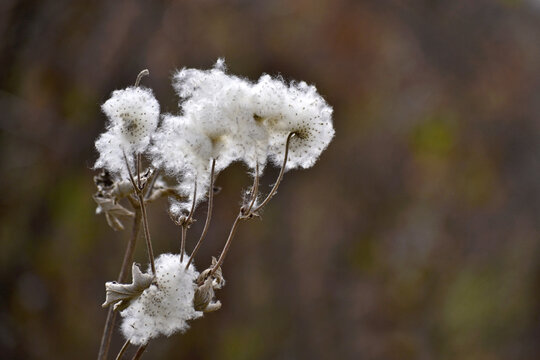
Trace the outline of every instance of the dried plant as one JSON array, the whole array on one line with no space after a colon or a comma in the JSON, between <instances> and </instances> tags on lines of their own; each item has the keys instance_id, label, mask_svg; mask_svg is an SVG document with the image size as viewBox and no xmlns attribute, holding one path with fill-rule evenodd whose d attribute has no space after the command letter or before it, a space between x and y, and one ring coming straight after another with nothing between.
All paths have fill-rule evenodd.
<instances>
[{"instance_id":1,"label":"dried plant","mask_svg":"<svg viewBox=\"0 0 540 360\"><path fill-rule=\"evenodd\" d=\"M183 69L174 75L173 85L180 98L181 115L161 114L159 104L150 89L140 86L141 77L148 74L147 69L140 73L133 87L115 91L101 107L108 119L106 130L96 141L99 157L94 166L102 172L95 177L97 212L105 215L108 224L115 230L124 230L124 218L133 218L133 228L117 281L105 283L106 299L102 307L109 307L98 359L106 359L117 313L122 317L121 331L126 340L116 359L121 358L130 344L139 346L134 359L141 357L150 339L187 330L189 321L221 308L221 302L216 299L215 291L226 285L221 268L240 222L258 216L276 193L286 170L311 167L334 136L332 121L332 109L317 92L315 87L302 82L285 83L282 79L264 75L255 83L226 73L224 61L219 60L211 70ZM246 194L219 257L213 257L211 266L200 273L194 268L194 259L207 234L210 224L216 187L215 183L218 173L235 161L242 161L248 168L254 183ZM180 254L162 254L154 259L147 214L147 204L161 197L168 197L170 218L180 227ZM208 201L206 220L201 234L191 254L186 254L185 247L187 234L196 208L202 201ZM263 196L258 183L268 160L281 168L278 177L269 193ZM145 238L149 267L144 273L133 261L134 244L142 228ZM132 283L127 283L130 264L132 271ZM176 182L167 185L163 175Z\"/></svg>"}]
</instances>

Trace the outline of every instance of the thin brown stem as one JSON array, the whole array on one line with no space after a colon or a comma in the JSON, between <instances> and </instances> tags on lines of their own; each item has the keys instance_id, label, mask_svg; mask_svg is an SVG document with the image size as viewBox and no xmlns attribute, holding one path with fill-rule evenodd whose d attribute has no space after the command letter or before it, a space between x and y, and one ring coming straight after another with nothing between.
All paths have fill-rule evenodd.
<instances>
[{"instance_id":1,"label":"thin brown stem","mask_svg":"<svg viewBox=\"0 0 540 360\"><path fill-rule=\"evenodd\" d=\"M243 218L243 216L241 212L240 212L236 218L230 231L228 238L224 247L217 262L212 269L209 275L213 275L222 264L229 249L231 245L232 240L236 232L239 223Z\"/></svg>"},{"instance_id":2,"label":"thin brown stem","mask_svg":"<svg viewBox=\"0 0 540 360\"><path fill-rule=\"evenodd\" d=\"M130 342L128 339L124 344L117 356L116 359L116 360L120 360L122 356L123 356L128 347L130 343Z\"/></svg>"},{"instance_id":3,"label":"thin brown stem","mask_svg":"<svg viewBox=\"0 0 540 360\"><path fill-rule=\"evenodd\" d=\"M122 150L124 159L127 169L130 181L136 193L138 193L140 190L137 185L135 181L130 167L129 162L126 155L124 150Z\"/></svg>"},{"instance_id":4,"label":"thin brown stem","mask_svg":"<svg viewBox=\"0 0 540 360\"><path fill-rule=\"evenodd\" d=\"M127 281L129 276L129 270L131 267L133 260L134 252L137 239L139 236L141 225L142 215L141 211L138 206L135 210L135 216L132 231L132 235L127 245L122 264L121 269L118 276L118 282L123 283Z\"/></svg>"},{"instance_id":5,"label":"thin brown stem","mask_svg":"<svg viewBox=\"0 0 540 360\"><path fill-rule=\"evenodd\" d=\"M207 234L209 227L213 206L214 185L215 179L214 180L215 166L215 159L213 159L211 168L210 181L209 191L208 198L208 204L207 215L203 230L199 239L187 263L186 268L187 269L193 260L195 255L198 251L203 241Z\"/></svg>"},{"instance_id":6,"label":"thin brown stem","mask_svg":"<svg viewBox=\"0 0 540 360\"><path fill-rule=\"evenodd\" d=\"M154 260L154 256L152 246L149 229L148 225L148 221L145 203L143 195L140 191L138 194L138 198L141 209L143 222L143 226L145 237L146 242L149 261L151 265L152 272L155 276L156 272Z\"/></svg>"},{"instance_id":7,"label":"thin brown stem","mask_svg":"<svg viewBox=\"0 0 540 360\"><path fill-rule=\"evenodd\" d=\"M270 200L275 194L284 174L287 162L290 140L295 133L290 133L287 138L286 143L285 150L284 159L278 178L271 191L259 206L252 210L250 205L249 211L245 211L241 208L239 213L236 218L233 224L226 242L224 247L217 262L211 270L210 274L214 274L217 270L222 264L228 252L240 221L241 220L249 219L251 214L256 213L270 201ZM256 177L254 181L253 190L253 195L255 195L255 186L258 185L258 177Z\"/></svg>"},{"instance_id":8,"label":"thin brown stem","mask_svg":"<svg viewBox=\"0 0 540 360\"><path fill-rule=\"evenodd\" d=\"M137 360L141 358L143 354L147 347L147 344L143 344L145 345L141 345L132 359L133 360Z\"/></svg>"},{"instance_id":9,"label":"thin brown stem","mask_svg":"<svg viewBox=\"0 0 540 360\"><path fill-rule=\"evenodd\" d=\"M248 208L244 213L245 215L249 215L255 203L258 194L259 176L259 165L260 164L256 163L256 172L254 180L254 183L252 187L251 194L250 193L251 200L250 204Z\"/></svg>"},{"instance_id":10,"label":"thin brown stem","mask_svg":"<svg viewBox=\"0 0 540 360\"><path fill-rule=\"evenodd\" d=\"M98 360L103 360L107 359L108 354L113 330L117 314L111 305L108 310L104 328L102 336L99 350L98 355Z\"/></svg>"},{"instance_id":11,"label":"thin brown stem","mask_svg":"<svg viewBox=\"0 0 540 360\"><path fill-rule=\"evenodd\" d=\"M151 241L148 224L148 220L145 203L143 192L143 190L136 184L130 169L128 161L125 152L123 152L125 162L128 170L129 176L131 182L137 197L141 211L143 223L143 227L144 231L147 248L148 255L151 266L152 272L154 275L156 274L154 260L154 256Z\"/></svg>"},{"instance_id":12,"label":"thin brown stem","mask_svg":"<svg viewBox=\"0 0 540 360\"><path fill-rule=\"evenodd\" d=\"M194 190L193 197L192 206L187 219L186 222L188 226L189 226L192 220L195 209L197 193L197 182L195 179L194 186Z\"/></svg>"},{"instance_id":13,"label":"thin brown stem","mask_svg":"<svg viewBox=\"0 0 540 360\"><path fill-rule=\"evenodd\" d=\"M185 249L185 244L187 233L187 227L186 225L182 225L181 228L181 237L180 256L180 262L183 262L183 260Z\"/></svg>"},{"instance_id":14,"label":"thin brown stem","mask_svg":"<svg viewBox=\"0 0 540 360\"><path fill-rule=\"evenodd\" d=\"M125 282L127 278L129 268L133 260L133 256L136 242L140 232L141 222L142 216L139 208L135 208L135 216L133 224L131 237L126 248L121 268L117 280L121 283ZM117 313L113 311L113 307L109 307L102 336L100 347L98 354L98 360L102 360L106 359L108 354L113 331Z\"/></svg>"},{"instance_id":15,"label":"thin brown stem","mask_svg":"<svg viewBox=\"0 0 540 360\"><path fill-rule=\"evenodd\" d=\"M156 169L153 174L149 184L146 189L145 198L145 200L148 200L152 194L152 192L158 177L159 177L159 170Z\"/></svg>"},{"instance_id":16,"label":"thin brown stem","mask_svg":"<svg viewBox=\"0 0 540 360\"><path fill-rule=\"evenodd\" d=\"M136 169L137 173L137 185L140 190L142 189L141 186L141 179L140 175L141 171L141 155L139 152L136 157L137 165Z\"/></svg>"},{"instance_id":17,"label":"thin brown stem","mask_svg":"<svg viewBox=\"0 0 540 360\"><path fill-rule=\"evenodd\" d=\"M196 200L197 192L197 182L195 179L194 185L194 189L192 205L191 209L188 215L187 219L183 220L182 225L181 223L182 229L181 243L180 254L180 262L183 262L183 260L185 249L187 230L191 224L193 216L195 209Z\"/></svg>"},{"instance_id":18,"label":"thin brown stem","mask_svg":"<svg viewBox=\"0 0 540 360\"><path fill-rule=\"evenodd\" d=\"M294 133L290 133L287 138L286 142L284 158L283 162L278 178L271 191L263 201L262 203L255 208L254 212L257 212L266 205L275 194L278 188L283 177L285 171L288 158L289 146L291 138L296 134Z\"/></svg>"},{"instance_id":19,"label":"thin brown stem","mask_svg":"<svg viewBox=\"0 0 540 360\"><path fill-rule=\"evenodd\" d=\"M136 79L135 86L136 87L138 87L142 78L142 77L150 75L149 74L149 70L147 69L143 69L138 75Z\"/></svg>"}]
</instances>

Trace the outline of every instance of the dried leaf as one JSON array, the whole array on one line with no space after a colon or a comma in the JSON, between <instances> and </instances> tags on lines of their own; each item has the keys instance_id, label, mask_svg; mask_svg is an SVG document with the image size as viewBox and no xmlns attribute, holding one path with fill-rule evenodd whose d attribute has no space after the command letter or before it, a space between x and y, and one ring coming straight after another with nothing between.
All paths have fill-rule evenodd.
<instances>
[{"instance_id":1,"label":"dried leaf","mask_svg":"<svg viewBox=\"0 0 540 360\"><path fill-rule=\"evenodd\" d=\"M105 215L108 225L116 231L120 230L124 230L124 227L122 222L116 217L108 213L105 213Z\"/></svg>"},{"instance_id":2,"label":"dried leaf","mask_svg":"<svg viewBox=\"0 0 540 360\"><path fill-rule=\"evenodd\" d=\"M118 203L117 203L115 199L108 196L101 196L99 193L93 196L93 198L98 205L99 213L105 213L106 219L108 224L115 230L123 230L124 226L118 217L122 216L133 217L135 214Z\"/></svg>"},{"instance_id":3,"label":"dried leaf","mask_svg":"<svg viewBox=\"0 0 540 360\"><path fill-rule=\"evenodd\" d=\"M105 284L106 292L106 299L102 306L103 308L114 304L114 310L127 307L130 301L139 296L145 289L149 287L154 279L154 276L149 274L143 274L136 263L133 263L132 268L132 284L120 284L116 282L108 282Z\"/></svg>"},{"instance_id":4,"label":"dried leaf","mask_svg":"<svg viewBox=\"0 0 540 360\"><path fill-rule=\"evenodd\" d=\"M203 285L198 287L195 293L193 302L195 310L200 311L206 312L210 312L215 311L221 308L221 301L214 301L215 294L214 289L212 284L214 279L210 278L207 278Z\"/></svg>"}]
</instances>

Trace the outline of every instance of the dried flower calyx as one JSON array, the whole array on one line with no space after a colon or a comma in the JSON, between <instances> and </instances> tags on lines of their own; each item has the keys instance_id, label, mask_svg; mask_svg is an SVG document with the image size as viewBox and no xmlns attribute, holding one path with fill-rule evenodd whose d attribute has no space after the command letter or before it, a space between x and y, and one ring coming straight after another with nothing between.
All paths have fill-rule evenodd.
<instances>
[{"instance_id":1,"label":"dried flower calyx","mask_svg":"<svg viewBox=\"0 0 540 360\"><path fill-rule=\"evenodd\" d=\"M223 277L221 267L219 267L212 275L212 268L216 265L217 261L215 257L212 257L212 266L201 273L197 279L197 285L198 287L195 293L194 300L194 307L196 311L210 312L218 310L221 308L221 303L219 300L215 301L215 294L214 290L222 288L225 284L225 280Z\"/></svg>"},{"instance_id":2,"label":"dried flower calyx","mask_svg":"<svg viewBox=\"0 0 540 360\"><path fill-rule=\"evenodd\" d=\"M132 284L120 284L114 281L105 283L106 291L106 299L102 306L103 308L114 304L114 310L121 310L127 307L131 301L141 295L141 293L151 285L154 279L154 276L142 273L137 264L133 262L132 269Z\"/></svg>"}]
</instances>

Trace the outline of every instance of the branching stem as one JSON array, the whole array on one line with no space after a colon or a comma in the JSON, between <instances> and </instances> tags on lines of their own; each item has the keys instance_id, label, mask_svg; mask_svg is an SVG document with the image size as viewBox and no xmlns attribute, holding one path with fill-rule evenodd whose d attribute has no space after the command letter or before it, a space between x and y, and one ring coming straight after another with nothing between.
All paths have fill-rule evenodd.
<instances>
[{"instance_id":1,"label":"branching stem","mask_svg":"<svg viewBox=\"0 0 540 360\"><path fill-rule=\"evenodd\" d=\"M133 261L133 256L136 242L140 232L142 216L140 209L141 208L135 207L135 216L133 224L131 237L126 248L121 268L117 280L120 284L127 280L129 268ZM103 360L107 358L117 313L113 311L113 306L109 307L98 354L98 360Z\"/></svg>"},{"instance_id":2,"label":"branching stem","mask_svg":"<svg viewBox=\"0 0 540 360\"><path fill-rule=\"evenodd\" d=\"M253 210L251 205L248 211L244 211L242 207L233 224L224 247L217 262L213 267L209 275L213 275L222 264L228 252L237 229L240 220L244 220L249 219L268 203L275 194L284 174L288 158L290 139L296 134L290 133L287 138L283 163L278 178L271 191L259 206L258 206ZM253 187L252 196L256 196L256 185L258 188L258 177L256 176ZM258 166L257 167L257 174L258 176Z\"/></svg>"},{"instance_id":3,"label":"branching stem","mask_svg":"<svg viewBox=\"0 0 540 360\"><path fill-rule=\"evenodd\" d=\"M213 159L211 168L210 181L209 191L208 198L208 204L207 215L203 230L199 239L187 263L186 268L187 269L193 260L201 245L208 232L210 222L213 208L213 202L215 175L215 159Z\"/></svg>"},{"instance_id":4,"label":"branching stem","mask_svg":"<svg viewBox=\"0 0 540 360\"><path fill-rule=\"evenodd\" d=\"M232 240L236 232L238 225L240 221L243 217L242 213L239 213L234 222L231 229L225 245L216 264L215 264L210 273L210 275L213 275L222 264L227 253L231 245L232 241Z\"/></svg>"},{"instance_id":5,"label":"branching stem","mask_svg":"<svg viewBox=\"0 0 540 360\"><path fill-rule=\"evenodd\" d=\"M145 199L146 200L148 200L152 194L152 192L158 177L159 177L159 171L160 170L156 169L153 174L149 184L146 190Z\"/></svg>"},{"instance_id":6,"label":"branching stem","mask_svg":"<svg viewBox=\"0 0 540 360\"><path fill-rule=\"evenodd\" d=\"M250 196L251 198L249 207L244 212L244 214L250 214L252 209L254 205L258 194L259 176L259 165L257 161L256 166L256 172L254 180L254 184L253 184Z\"/></svg>"},{"instance_id":7,"label":"branching stem","mask_svg":"<svg viewBox=\"0 0 540 360\"><path fill-rule=\"evenodd\" d=\"M285 171L288 158L289 147L291 138L296 134L292 132L288 135L286 142L284 158L282 166L278 177L271 191L259 206L257 206L253 212L257 212L266 205L275 194L282 180Z\"/></svg>"},{"instance_id":8,"label":"branching stem","mask_svg":"<svg viewBox=\"0 0 540 360\"><path fill-rule=\"evenodd\" d=\"M142 192L138 192L138 198L141 209L143 221L143 226L147 248L148 255L151 266L152 272L155 276L156 273L153 250L150 235L148 224L148 220L147 216L145 203L144 198Z\"/></svg>"},{"instance_id":9,"label":"branching stem","mask_svg":"<svg viewBox=\"0 0 540 360\"><path fill-rule=\"evenodd\" d=\"M181 226L182 226L181 235L180 261L181 262L183 262L183 259L185 251L186 238L187 234L187 230L191 224L193 216L195 209L196 200L197 192L197 182L195 179L194 185L194 189L192 205L191 209L188 215L187 219L183 220Z\"/></svg>"},{"instance_id":10,"label":"branching stem","mask_svg":"<svg viewBox=\"0 0 540 360\"><path fill-rule=\"evenodd\" d=\"M144 231L147 248L148 255L151 266L152 272L154 275L156 274L155 267L153 251L151 241L149 229L148 224L148 220L145 203L144 195L143 190L145 189L139 187L139 186L135 181L129 165L129 163L125 152L123 152L124 158L127 168L129 176L131 182L137 197L141 211L143 223L143 227Z\"/></svg>"}]
</instances>

